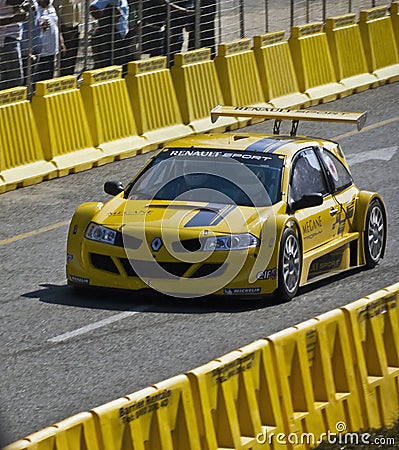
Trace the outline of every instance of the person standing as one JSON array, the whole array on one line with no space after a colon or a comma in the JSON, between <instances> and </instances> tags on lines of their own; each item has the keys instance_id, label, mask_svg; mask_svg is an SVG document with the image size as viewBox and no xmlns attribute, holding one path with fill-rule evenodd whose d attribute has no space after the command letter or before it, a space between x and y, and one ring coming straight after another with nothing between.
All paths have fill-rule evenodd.
<instances>
[{"instance_id":1,"label":"person standing","mask_svg":"<svg viewBox=\"0 0 399 450\"><path fill-rule=\"evenodd\" d=\"M26 12L19 10L21 0L0 0L0 75L1 79L0 84L0 90L6 89L18 86L23 84L23 76L21 50L22 22L26 20L27 15Z\"/></svg>"},{"instance_id":2,"label":"person standing","mask_svg":"<svg viewBox=\"0 0 399 450\"><path fill-rule=\"evenodd\" d=\"M173 0L175 1L164 0L166 4L170 4L170 35L169 62L172 63L173 56L174 54L182 51L184 40L184 30L188 31L194 19L194 0Z\"/></svg>"},{"instance_id":3,"label":"person standing","mask_svg":"<svg viewBox=\"0 0 399 450\"><path fill-rule=\"evenodd\" d=\"M50 79L54 77L55 65L55 60L60 50L64 50L62 35L59 33L58 18L56 11L53 5L53 0L38 0L37 17L37 22L40 32L41 49L38 62L36 66L34 77L34 82Z\"/></svg>"},{"instance_id":4,"label":"person standing","mask_svg":"<svg viewBox=\"0 0 399 450\"><path fill-rule=\"evenodd\" d=\"M79 44L79 25L81 22L81 0L54 0L54 6L57 12L60 29L62 35L65 48L65 51L61 53L60 66L60 76L73 75L75 72L75 68Z\"/></svg>"},{"instance_id":5,"label":"person standing","mask_svg":"<svg viewBox=\"0 0 399 450\"><path fill-rule=\"evenodd\" d=\"M164 55L165 35L166 6L163 0L143 0L142 4L143 12L141 37L142 41L141 52L147 54L151 57Z\"/></svg>"},{"instance_id":6,"label":"person standing","mask_svg":"<svg viewBox=\"0 0 399 450\"><path fill-rule=\"evenodd\" d=\"M22 31L21 48L23 71L24 80L23 84L29 86L31 83L35 68L41 49L40 29L37 22L37 11L38 5L36 0L30 0L30 7L27 18L22 24Z\"/></svg>"},{"instance_id":7,"label":"person standing","mask_svg":"<svg viewBox=\"0 0 399 450\"><path fill-rule=\"evenodd\" d=\"M94 60L96 69L116 64L126 66L128 41L126 38L128 31L128 26L129 6L127 0L93 0L90 5L90 14L97 20L98 25L92 37L92 47Z\"/></svg>"},{"instance_id":8,"label":"person standing","mask_svg":"<svg viewBox=\"0 0 399 450\"><path fill-rule=\"evenodd\" d=\"M216 0L201 0L200 31L200 47L207 47L211 48L211 53L214 57L216 52L215 31L215 23L217 8Z\"/></svg>"},{"instance_id":9,"label":"person standing","mask_svg":"<svg viewBox=\"0 0 399 450\"><path fill-rule=\"evenodd\" d=\"M217 0L196 0L194 1L200 1L199 47L200 48L207 47L211 49L211 54L213 58L216 53L216 37L215 22L217 11ZM190 29L189 38L189 49L191 50L195 48L195 26L194 21Z\"/></svg>"}]
</instances>

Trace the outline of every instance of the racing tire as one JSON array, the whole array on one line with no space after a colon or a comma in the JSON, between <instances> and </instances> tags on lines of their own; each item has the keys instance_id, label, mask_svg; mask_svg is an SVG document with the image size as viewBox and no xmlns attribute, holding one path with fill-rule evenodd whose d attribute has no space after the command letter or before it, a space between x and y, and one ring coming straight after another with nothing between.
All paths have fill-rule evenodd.
<instances>
[{"instance_id":1,"label":"racing tire","mask_svg":"<svg viewBox=\"0 0 399 450\"><path fill-rule=\"evenodd\" d=\"M384 211L380 201L375 198L370 204L367 211L364 235L365 268L367 269L374 268L382 258L384 253L386 237L386 221Z\"/></svg>"},{"instance_id":2,"label":"racing tire","mask_svg":"<svg viewBox=\"0 0 399 450\"><path fill-rule=\"evenodd\" d=\"M278 287L276 291L276 296L279 300L288 301L292 299L296 294L298 290L301 276L302 266L302 252L298 237L292 228L286 228L284 231L281 239L279 256L278 279Z\"/></svg>"}]
</instances>

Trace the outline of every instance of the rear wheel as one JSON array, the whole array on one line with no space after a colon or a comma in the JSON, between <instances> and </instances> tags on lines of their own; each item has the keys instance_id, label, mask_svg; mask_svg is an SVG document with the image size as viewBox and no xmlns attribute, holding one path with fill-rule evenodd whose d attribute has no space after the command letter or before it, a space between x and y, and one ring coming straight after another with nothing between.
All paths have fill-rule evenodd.
<instances>
[{"instance_id":1,"label":"rear wheel","mask_svg":"<svg viewBox=\"0 0 399 450\"><path fill-rule=\"evenodd\" d=\"M385 216L380 201L374 199L369 206L366 217L366 225L364 235L364 246L365 252L366 268L372 268L376 266L382 258L385 246L386 232Z\"/></svg>"},{"instance_id":2,"label":"rear wheel","mask_svg":"<svg viewBox=\"0 0 399 450\"><path fill-rule=\"evenodd\" d=\"M302 265L302 254L301 249L297 235L291 228L286 228L283 233L280 246L278 278L278 287L276 293L279 299L286 301L291 300L296 294L299 287Z\"/></svg>"}]
</instances>

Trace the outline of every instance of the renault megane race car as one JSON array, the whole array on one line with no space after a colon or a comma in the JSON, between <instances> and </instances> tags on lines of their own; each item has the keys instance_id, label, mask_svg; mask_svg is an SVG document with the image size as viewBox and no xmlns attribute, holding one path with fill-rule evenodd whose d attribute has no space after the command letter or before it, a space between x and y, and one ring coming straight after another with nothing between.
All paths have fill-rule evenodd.
<instances>
[{"instance_id":1,"label":"renault megane race car","mask_svg":"<svg viewBox=\"0 0 399 450\"><path fill-rule=\"evenodd\" d=\"M349 168L339 144L325 139L296 136L298 120L313 120L357 123L359 129L364 125L366 114L300 110L284 110L253 107L234 107L218 106L212 112L213 120L221 115L259 117L276 120L273 135L258 135L243 133L203 134L177 140L156 153L126 187L119 182L105 182L105 191L114 197L106 203L92 202L80 205L73 216L68 234L66 271L68 284L137 290L151 288L173 296L196 297L211 294L245 296L275 294L280 300L288 300L295 296L299 287L322 277L357 266L374 267L384 255L387 232L386 210L380 194L358 189L352 179ZM291 135L278 135L280 121L287 119L294 121Z\"/></svg>"}]
</instances>

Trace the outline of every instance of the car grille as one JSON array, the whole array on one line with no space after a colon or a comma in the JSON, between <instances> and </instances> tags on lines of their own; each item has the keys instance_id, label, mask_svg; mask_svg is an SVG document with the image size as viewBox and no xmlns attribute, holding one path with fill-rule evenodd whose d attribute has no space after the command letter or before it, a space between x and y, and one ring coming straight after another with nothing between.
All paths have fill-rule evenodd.
<instances>
[{"instance_id":1,"label":"car grille","mask_svg":"<svg viewBox=\"0 0 399 450\"><path fill-rule=\"evenodd\" d=\"M224 264L202 264L191 277L192 278L197 278L204 277L210 275L222 266Z\"/></svg>"},{"instance_id":2,"label":"car grille","mask_svg":"<svg viewBox=\"0 0 399 450\"><path fill-rule=\"evenodd\" d=\"M192 263L178 262L156 262L162 269L171 274L178 277L183 277L186 272L192 267ZM198 278L210 275L222 266L222 264L202 264L189 278ZM120 261L126 273L130 277L136 277L138 276L136 272L132 266L128 258L120 258ZM147 264L144 262L138 261L135 263L142 265ZM151 270L151 266L149 266L149 271ZM150 273L147 275L150 276Z\"/></svg>"},{"instance_id":3,"label":"car grille","mask_svg":"<svg viewBox=\"0 0 399 450\"><path fill-rule=\"evenodd\" d=\"M121 274L120 273L116 266L111 257L104 255L94 253L90 253L89 255L90 257L91 263L95 268L117 274Z\"/></svg>"},{"instance_id":4,"label":"car grille","mask_svg":"<svg viewBox=\"0 0 399 450\"><path fill-rule=\"evenodd\" d=\"M167 272L178 277L182 277L187 270L191 267L191 264L182 262L157 262L158 265ZM138 276L128 258L120 258L120 261L126 273L130 277L136 277ZM149 264L143 261L136 261L135 264L140 264L144 271L150 272L145 276L151 276L151 265L156 262Z\"/></svg>"},{"instance_id":5,"label":"car grille","mask_svg":"<svg viewBox=\"0 0 399 450\"><path fill-rule=\"evenodd\" d=\"M132 236L126 233L122 234L121 232L117 232L115 239L114 245L120 247L134 249L138 249L142 243L142 240L136 237ZM191 239L187 239L172 243L172 247L175 252L180 252L181 250L180 244L186 251L193 252L200 250L202 244L200 238L195 238Z\"/></svg>"},{"instance_id":6,"label":"car grille","mask_svg":"<svg viewBox=\"0 0 399 450\"><path fill-rule=\"evenodd\" d=\"M174 242L172 245L172 249L176 252L182 251L181 250L180 244L186 251L193 252L197 251L201 249L201 242L199 238L194 238L192 239L182 240L179 242Z\"/></svg>"},{"instance_id":7,"label":"car grille","mask_svg":"<svg viewBox=\"0 0 399 450\"><path fill-rule=\"evenodd\" d=\"M137 274L133 268L128 258L121 258L119 259L127 275L131 277L137 277Z\"/></svg>"},{"instance_id":8,"label":"car grille","mask_svg":"<svg viewBox=\"0 0 399 450\"><path fill-rule=\"evenodd\" d=\"M172 262L158 262L159 265L167 272L178 277L183 277L184 273L191 267L191 263L179 262L178 263Z\"/></svg>"}]
</instances>

